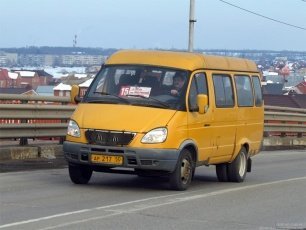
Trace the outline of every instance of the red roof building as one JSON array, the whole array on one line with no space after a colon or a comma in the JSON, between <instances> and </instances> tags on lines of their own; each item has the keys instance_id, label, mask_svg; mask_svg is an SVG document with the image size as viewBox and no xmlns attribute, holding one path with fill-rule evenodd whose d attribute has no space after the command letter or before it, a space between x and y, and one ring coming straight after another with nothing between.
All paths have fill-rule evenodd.
<instances>
[{"instance_id":1,"label":"red roof building","mask_svg":"<svg viewBox=\"0 0 306 230\"><path fill-rule=\"evenodd\" d=\"M306 82L304 81L295 86L295 89L296 93L301 94L306 94Z\"/></svg>"},{"instance_id":2,"label":"red roof building","mask_svg":"<svg viewBox=\"0 0 306 230\"><path fill-rule=\"evenodd\" d=\"M9 78L8 74L8 70L4 69L1 69L0 67L0 88L6 88L10 86L11 79Z\"/></svg>"}]
</instances>

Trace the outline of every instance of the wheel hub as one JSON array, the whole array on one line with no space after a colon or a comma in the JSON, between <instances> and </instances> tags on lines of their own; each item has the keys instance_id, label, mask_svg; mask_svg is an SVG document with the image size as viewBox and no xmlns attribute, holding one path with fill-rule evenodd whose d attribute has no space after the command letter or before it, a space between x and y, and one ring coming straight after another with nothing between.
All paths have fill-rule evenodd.
<instances>
[{"instance_id":1,"label":"wheel hub","mask_svg":"<svg viewBox=\"0 0 306 230\"><path fill-rule=\"evenodd\" d=\"M191 175L191 166L190 162L186 159L183 159L181 167L181 179L184 184L186 184L188 181Z\"/></svg>"},{"instance_id":2,"label":"wheel hub","mask_svg":"<svg viewBox=\"0 0 306 230\"><path fill-rule=\"evenodd\" d=\"M240 163L239 174L242 178L244 176L246 169L247 162L245 154L241 154L240 159Z\"/></svg>"}]
</instances>

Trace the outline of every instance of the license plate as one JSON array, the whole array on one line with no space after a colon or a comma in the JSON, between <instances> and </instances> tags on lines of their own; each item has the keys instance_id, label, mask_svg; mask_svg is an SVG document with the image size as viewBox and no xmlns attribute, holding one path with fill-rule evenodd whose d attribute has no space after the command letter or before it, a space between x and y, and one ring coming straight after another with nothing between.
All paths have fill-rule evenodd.
<instances>
[{"instance_id":1,"label":"license plate","mask_svg":"<svg viewBox=\"0 0 306 230\"><path fill-rule=\"evenodd\" d=\"M104 155L101 154L91 154L91 162L96 163L108 164L115 165L122 165L123 163L123 157L121 156Z\"/></svg>"}]
</instances>

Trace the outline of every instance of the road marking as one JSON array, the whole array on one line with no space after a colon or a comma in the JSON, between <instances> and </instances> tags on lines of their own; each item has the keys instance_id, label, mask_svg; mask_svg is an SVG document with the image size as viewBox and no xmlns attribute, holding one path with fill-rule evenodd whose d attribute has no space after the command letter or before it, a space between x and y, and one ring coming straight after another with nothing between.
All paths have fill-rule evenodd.
<instances>
[{"instance_id":1,"label":"road marking","mask_svg":"<svg viewBox=\"0 0 306 230\"><path fill-rule=\"evenodd\" d=\"M125 213L130 213L147 209L168 205L209 197L237 191L251 189L264 186L284 183L302 180L306 180L306 177L300 177L298 178L294 178L276 181L262 183L260 184L251 185L234 188L225 189L217 191L204 194L188 195L191 194L202 192L202 190L198 190L189 192L181 192L169 195L152 197L138 200L131 201L115 204L97 207L89 209L85 209L57 214L44 217L17 222L12 223L3 225L0 225L0 229L23 225L36 222L53 219L61 217L83 213L93 212L98 210L102 210L116 212L108 215L97 217L93 217L81 220L74 221L65 223L60 225L44 228L42 228L46 230L52 229L58 227L62 227L79 223L82 223L90 221L104 218ZM148 204L141 204L150 201L154 203ZM174 198L177 196L181 196L184 195L183 197ZM119 208L126 205L129 207Z\"/></svg>"},{"instance_id":2,"label":"road marking","mask_svg":"<svg viewBox=\"0 0 306 230\"><path fill-rule=\"evenodd\" d=\"M64 217L65 216L78 214L98 210L110 208L118 206L126 205L140 202L144 202L156 199L166 198L168 197L182 195L186 193L177 193L175 194L167 195L163 196L159 196L153 197L137 200L126 202L110 205L102 206L94 208L75 211L62 213L44 217L33 219L18 222L2 225L0 225L0 229L10 227L26 224L37 222L45 220L48 220L60 217Z\"/></svg>"},{"instance_id":3,"label":"road marking","mask_svg":"<svg viewBox=\"0 0 306 230\"><path fill-rule=\"evenodd\" d=\"M45 220L53 219L54 218L66 216L76 214L82 213L90 211L90 209L84 209L82 210L81 210L70 212L58 214L53 215L39 218L35 219L32 219L19 222L11 223L12 224L1 225L0 228L12 227L15 226L31 223L40 221Z\"/></svg>"},{"instance_id":4,"label":"road marking","mask_svg":"<svg viewBox=\"0 0 306 230\"><path fill-rule=\"evenodd\" d=\"M93 217L81 220L70 222L65 223L49 227L39 229L42 230L50 230L58 228L61 228L75 224L85 223L86 222L100 219L104 219L110 217L122 214L123 213L112 213L114 214L103 215L105 216Z\"/></svg>"}]
</instances>

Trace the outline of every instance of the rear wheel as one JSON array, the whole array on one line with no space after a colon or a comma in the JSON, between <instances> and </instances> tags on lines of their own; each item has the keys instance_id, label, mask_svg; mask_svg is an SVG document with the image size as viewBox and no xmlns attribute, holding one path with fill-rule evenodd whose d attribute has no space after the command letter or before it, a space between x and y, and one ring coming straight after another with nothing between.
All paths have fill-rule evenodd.
<instances>
[{"instance_id":1,"label":"rear wheel","mask_svg":"<svg viewBox=\"0 0 306 230\"><path fill-rule=\"evenodd\" d=\"M243 147L242 147L239 153L233 162L229 163L227 167L228 168L227 172L228 174L228 178L230 182L243 182L246 176L247 170L247 163L248 161L247 156L247 152L245 148Z\"/></svg>"},{"instance_id":2,"label":"rear wheel","mask_svg":"<svg viewBox=\"0 0 306 230\"><path fill-rule=\"evenodd\" d=\"M89 166L83 165L73 164L69 164L69 175L72 182L76 184L87 184L89 181L92 175L92 170Z\"/></svg>"},{"instance_id":3,"label":"rear wheel","mask_svg":"<svg viewBox=\"0 0 306 230\"><path fill-rule=\"evenodd\" d=\"M228 171L227 173L228 168L227 165L229 164L225 163L220 164L216 165L216 172L218 180L218 181L223 182L228 182Z\"/></svg>"},{"instance_id":4,"label":"rear wheel","mask_svg":"<svg viewBox=\"0 0 306 230\"><path fill-rule=\"evenodd\" d=\"M184 149L181 154L178 161L175 169L173 173L171 173L170 178L170 184L172 189L178 190L183 191L181 190L186 190L191 182L194 170L194 165L190 151L186 149Z\"/></svg>"}]
</instances>

